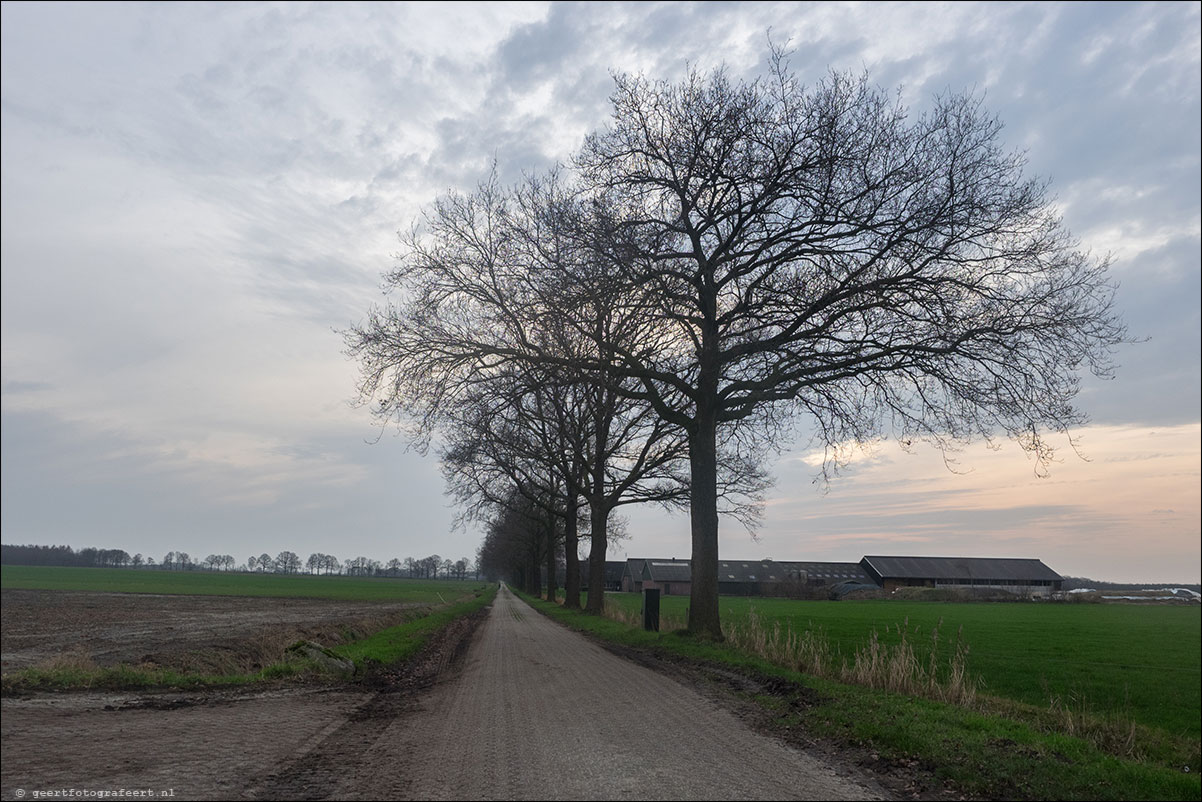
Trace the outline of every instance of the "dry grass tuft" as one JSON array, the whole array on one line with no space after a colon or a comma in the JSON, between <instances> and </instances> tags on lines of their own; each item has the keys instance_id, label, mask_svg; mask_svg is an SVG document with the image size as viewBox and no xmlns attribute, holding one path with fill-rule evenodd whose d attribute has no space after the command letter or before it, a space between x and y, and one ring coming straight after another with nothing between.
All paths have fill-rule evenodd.
<instances>
[{"instance_id":1,"label":"dry grass tuft","mask_svg":"<svg viewBox=\"0 0 1202 802\"><path fill-rule=\"evenodd\" d=\"M603 616L632 628L642 628L643 622L641 611L635 612L628 612L617 604L606 598L603 603ZM687 621L674 615L664 613L661 607L660 624L660 633L666 633L687 628Z\"/></svg>"},{"instance_id":2,"label":"dry grass tuft","mask_svg":"<svg viewBox=\"0 0 1202 802\"><path fill-rule=\"evenodd\" d=\"M872 632L866 645L856 650L849 660L839 655L821 629L813 628L798 632L775 621L768 627L751 608L745 622L726 625L723 632L729 642L772 663L792 670L842 682L929 698L971 707L976 699L978 684L967 672L968 647L959 630L948 654L940 655L941 622L931 632L931 648L926 661L920 659L913 646L913 637L919 633L910 631L908 621L897 627L899 642L892 644L883 643L877 631Z\"/></svg>"}]
</instances>

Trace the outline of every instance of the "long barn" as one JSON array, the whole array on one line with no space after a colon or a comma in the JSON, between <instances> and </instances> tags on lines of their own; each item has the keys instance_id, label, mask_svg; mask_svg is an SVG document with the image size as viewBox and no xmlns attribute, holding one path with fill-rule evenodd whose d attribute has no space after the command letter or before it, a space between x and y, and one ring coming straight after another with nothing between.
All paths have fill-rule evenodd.
<instances>
[{"instance_id":1,"label":"long barn","mask_svg":"<svg viewBox=\"0 0 1202 802\"><path fill-rule=\"evenodd\" d=\"M1021 595L1048 595L1061 589L1064 578L1037 559L893 556L864 556L860 564L875 583L889 593L900 587L928 587L998 589Z\"/></svg>"},{"instance_id":2,"label":"long barn","mask_svg":"<svg viewBox=\"0 0 1202 802\"><path fill-rule=\"evenodd\" d=\"M725 595L784 595L790 585L813 588L851 583L874 584L889 593L901 587L920 587L994 590L1022 596L1046 596L1061 589L1064 579L1039 559L1009 558L890 556L865 556L859 563L755 560L728 560L719 562L718 593ZM620 577L620 588L627 592L640 592L645 588L657 588L665 595L688 595L691 588L691 563L684 559L629 558L624 564Z\"/></svg>"}]
</instances>

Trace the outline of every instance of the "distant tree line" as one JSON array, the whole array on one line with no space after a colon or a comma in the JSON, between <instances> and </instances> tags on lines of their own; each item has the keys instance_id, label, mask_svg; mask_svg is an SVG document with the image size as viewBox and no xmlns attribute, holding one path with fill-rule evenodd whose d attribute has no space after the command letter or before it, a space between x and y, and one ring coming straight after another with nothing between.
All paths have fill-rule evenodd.
<instances>
[{"instance_id":1,"label":"distant tree line","mask_svg":"<svg viewBox=\"0 0 1202 802\"><path fill-rule=\"evenodd\" d=\"M13 545L0 543L0 563L8 565L46 565L100 567L114 567L137 566L145 564L141 554L132 556L123 549L101 549L89 547L75 551L69 546Z\"/></svg>"},{"instance_id":2,"label":"distant tree line","mask_svg":"<svg viewBox=\"0 0 1202 802\"><path fill-rule=\"evenodd\" d=\"M313 552L304 563L295 552L284 550L273 557L269 554L252 555L240 565L232 555L211 554L199 561L184 551L169 551L159 560L119 549L82 548L77 551L68 546L19 545L1 544L0 549L0 563L7 565L41 565L91 567L122 567L185 571L236 571L240 572L353 576L466 580L479 578L478 566L466 557L453 562L436 554L421 558L396 558L383 562L362 556L341 561L333 555Z\"/></svg>"}]
</instances>

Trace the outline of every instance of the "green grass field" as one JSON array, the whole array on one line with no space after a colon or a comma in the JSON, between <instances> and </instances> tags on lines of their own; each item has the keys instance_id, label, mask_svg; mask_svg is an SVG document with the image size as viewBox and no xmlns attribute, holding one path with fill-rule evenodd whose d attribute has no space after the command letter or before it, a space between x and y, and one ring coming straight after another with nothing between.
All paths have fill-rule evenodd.
<instances>
[{"instance_id":1,"label":"green grass field","mask_svg":"<svg viewBox=\"0 0 1202 802\"><path fill-rule=\"evenodd\" d=\"M798 631L818 628L843 655L851 655L875 628L885 643L898 641L897 626L908 629L915 648L927 647L933 627L940 626L942 647L961 630L969 646L968 669L980 682L980 692L1041 707L1055 704L1078 711L1125 717L1172 734L1199 739L1202 716L1202 610L1199 606L1003 603L952 603L889 601L795 601L778 599L722 597L720 605L724 623L743 623L752 613L770 627L775 622ZM661 617L682 622L687 618L688 597L662 597ZM625 609L637 613L642 600L638 594L606 595Z\"/></svg>"},{"instance_id":2,"label":"green grass field","mask_svg":"<svg viewBox=\"0 0 1202 802\"><path fill-rule=\"evenodd\" d=\"M199 571L181 572L149 569L22 566L1 566L0 571L0 587L7 589L32 589L98 591L163 594L311 598L357 601L396 601L429 604L444 604L473 593L491 583L473 581L400 579L326 576L232 573Z\"/></svg>"}]
</instances>

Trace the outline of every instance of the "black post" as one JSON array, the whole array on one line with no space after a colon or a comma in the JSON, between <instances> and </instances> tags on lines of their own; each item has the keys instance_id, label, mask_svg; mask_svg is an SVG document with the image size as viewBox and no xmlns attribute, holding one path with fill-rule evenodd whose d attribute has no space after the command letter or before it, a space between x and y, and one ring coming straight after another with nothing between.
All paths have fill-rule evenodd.
<instances>
[{"instance_id":1,"label":"black post","mask_svg":"<svg viewBox=\"0 0 1202 802\"><path fill-rule=\"evenodd\" d=\"M647 631L654 631L658 632L660 628L660 590L657 588L645 588L643 591L643 628Z\"/></svg>"}]
</instances>

